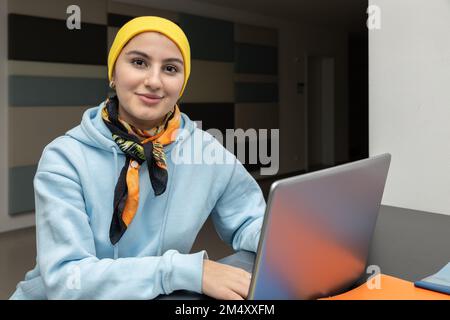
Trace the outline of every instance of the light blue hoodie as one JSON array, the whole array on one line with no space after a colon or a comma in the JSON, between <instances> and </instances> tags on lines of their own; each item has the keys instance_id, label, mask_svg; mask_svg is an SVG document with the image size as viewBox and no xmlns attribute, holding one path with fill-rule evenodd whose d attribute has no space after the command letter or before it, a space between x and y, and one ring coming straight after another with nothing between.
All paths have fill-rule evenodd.
<instances>
[{"instance_id":1,"label":"light blue hoodie","mask_svg":"<svg viewBox=\"0 0 450 320\"><path fill-rule=\"evenodd\" d=\"M125 162L125 156L113 140L101 117L103 103L84 112L81 124L47 145L42 154L34 181L36 212L37 253L36 266L18 285L11 299L150 299L182 289L202 293L202 281L203 261L207 256L206 251L190 254L193 242L210 213L219 236L235 250L256 251L266 204L259 186L238 159L183 113L179 132L176 141L165 147L168 169L168 182L166 191L160 196L155 197L146 166L140 168L140 196L139 207L135 217L120 241L114 246L110 243L109 230L112 216L114 189L121 169ZM175 150L181 154L185 152L201 139L201 151L224 152L227 161L223 164L191 164L174 161Z\"/></svg>"}]
</instances>

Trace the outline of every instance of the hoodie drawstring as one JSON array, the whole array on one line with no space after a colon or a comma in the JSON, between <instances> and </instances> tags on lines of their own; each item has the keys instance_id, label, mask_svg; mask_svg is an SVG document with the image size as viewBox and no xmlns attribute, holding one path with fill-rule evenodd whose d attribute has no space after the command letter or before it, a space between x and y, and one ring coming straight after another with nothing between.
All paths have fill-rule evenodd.
<instances>
[{"instance_id":1,"label":"hoodie drawstring","mask_svg":"<svg viewBox=\"0 0 450 320\"><path fill-rule=\"evenodd\" d=\"M113 152L114 158L114 171L115 177L114 181L117 181L119 177L120 173L118 173L118 159L117 150L113 145L111 148ZM118 259L119 252L118 243L118 241L114 246L114 258L115 260Z\"/></svg>"}]
</instances>

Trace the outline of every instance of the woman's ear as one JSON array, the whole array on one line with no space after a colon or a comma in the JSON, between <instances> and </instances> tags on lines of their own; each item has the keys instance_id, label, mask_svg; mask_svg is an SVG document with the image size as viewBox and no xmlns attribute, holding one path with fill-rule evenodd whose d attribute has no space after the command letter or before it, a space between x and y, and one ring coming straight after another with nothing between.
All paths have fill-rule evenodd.
<instances>
[{"instance_id":1,"label":"woman's ear","mask_svg":"<svg viewBox=\"0 0 450 320\"><path fill-rule=\"evenodd\" d=\"M115 90L115 70L114 70L111 77L111 81L110 81L109 85L111 89Z\"/></svg>"},{"instance_id":2,"label":"woman's ear","mask_svg":"<svg viewBox=\"0 0 450 320\"><path fill-rule=\"evenodd\" d=\"M109 85L111 89L115 90L115 68L114 68L112 73L111 80L109 84Z\"/></svg>"}]
</instances>

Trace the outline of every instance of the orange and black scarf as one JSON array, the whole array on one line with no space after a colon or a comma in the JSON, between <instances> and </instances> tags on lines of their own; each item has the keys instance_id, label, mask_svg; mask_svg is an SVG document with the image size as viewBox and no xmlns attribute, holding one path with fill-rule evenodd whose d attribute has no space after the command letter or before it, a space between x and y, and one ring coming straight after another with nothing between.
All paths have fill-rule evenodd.
<instances>
[{"instance_id":1,"label":"orange and black scarf","mask_svg":"<svg viewBox=\"0 0 450 320\"><path fill-rule=\"evenodd\" d=\"M110 240L112 244L116 244L120 239L135 216L139 203L139 168L146 160L150 180L156 196L163 194L166 188L168 177L166 162L166 157L163 146L170 144L176 139L176 131L180 125L180 112L177 104L165 117L161 124L149 130L141 130L131 125L119 118L118 105L118 96L108 97L102 110L102 117L104 122L111 132L113 139L126 156L125 164L121 171L115 188L113 208L113 215L110 228Z\"/></svg>"}]
</instances>

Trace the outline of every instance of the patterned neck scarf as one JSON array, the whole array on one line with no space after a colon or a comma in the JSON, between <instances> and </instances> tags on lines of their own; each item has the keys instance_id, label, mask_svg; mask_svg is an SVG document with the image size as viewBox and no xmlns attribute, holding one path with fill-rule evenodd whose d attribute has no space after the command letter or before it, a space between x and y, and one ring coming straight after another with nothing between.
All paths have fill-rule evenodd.
<instances>
[{"instance_id":1,"label":"patterned neck scarf","mask_svg":"<svg viewBox=\"0 0 450 320\"><path fill-rule=\"evenodd\" d=\"M114 208L110 229L110 240L113 245L118 242L135 216L139 203L139 168L146 160L150 180L156 196L163 194L166 188L168 177L166 162L166 157L163 146L170 144L175 140L177 130L180 125L180 113L178 105L165 116L161 124L149 130L143 130L136 128L118 117L118 99L116 95L107 99L102 110L102 117L104 122L111 132L113 139L126 156L125 164L121 171L120 175L115 188L114 199Z\"/></svg>"}]
</instances>

